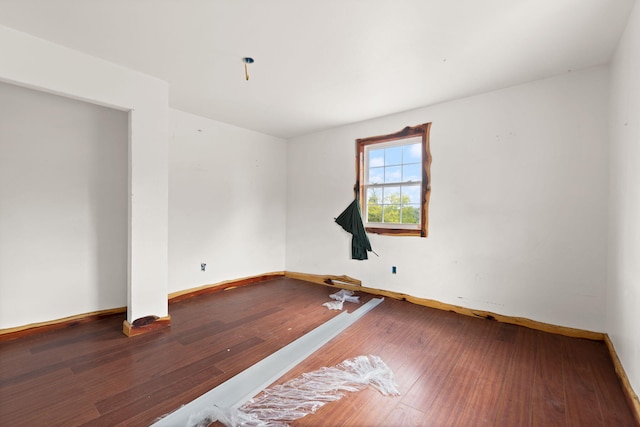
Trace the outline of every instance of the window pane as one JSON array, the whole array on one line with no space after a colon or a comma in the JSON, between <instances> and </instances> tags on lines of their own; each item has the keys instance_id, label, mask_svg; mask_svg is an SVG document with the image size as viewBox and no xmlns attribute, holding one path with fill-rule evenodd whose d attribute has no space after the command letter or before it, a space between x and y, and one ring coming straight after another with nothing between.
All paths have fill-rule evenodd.
<instances>
[{"instance_id":1,"label":"window pane","mask_svg":"<svg viewBox=\"0 0 640 427\"><path fill-rule=\"evenodd\" d=\"M382 189L378 188L368 188L367 191L367 204L381 204L382 202Z\"/></svg>"},{"instance_id":2,"label":"window pane","mask_svg":"<svg viewBox=\"0 0 640 427\"><path fill-rule=\"evenodd\" d=\"M402 167L400 166L393 166L391 167L385 167L385 177L384 182L387 183L391 183L400 182L401 180L401 175Z\"/></svg>"},{"instance_id":3,"label":"window pane","mask_svg":"<svg viewBox=\"0 0 640 427\"><path fill-rule=\"evenodd\" d=\"M382 205L374 204L368 204L367 207L367 222L382 222Z\"/></svg>"},{"instance_id":4,"label":"window pane","mask_svg":"<svg viewBox=\"0 0 640 427\"><path fill-rule=\"evenodd\" d=\"M382 189L383 191L383 203L386 204L399 204L400 202L400 187L387 187Z\"/></svg>"},{"instance_id":5,"label":"window pane","mask_svg":"<svg viewBox=\"0 0 640 427\"><path fill-rule=\"evenodd\" d=\"M380 167L384 166L384 149L380 149L376 150L369 150L369 167Z\"/></svg>"},{"instance_id":6,"label":"window pane","mask_svg":"<svg viewBox=\"0 0 640 427\"><path fill-rule=\"evenodd\" d=\"M411 204L419 204L421 200L421 186L417 185L413 186L402 186L402 205Z\"/></svg>"},{"instance_id":7,"label":"window pane","mask_svg":"<svg viewBox=\"0 0 640 427\"><path fill-rule=\"evenodd\" d=\"M418 204L414 205L404 205L402 208L402 223L407 224L418 224L420 221L420 208Z\"/></svg>"},{"instance_id":8,"label":"window pane","mask_svg":"<svg viewBox=\"0 0 640 427\"><path fill-rule=\"evenodd\" d=\"M378 167L374 168L370 168L369 170L369 174L367 184L379 184L384 182L384 167Z\"/></svg>"},{"instance_id":9,"label":"window pane","mask_svg":"<svg viewBox=\"0 0 640 427\"><path fill-rule=\"evenodd\" d=\"M398 165L402 164L402 155L403 151L401 146L399 147L394 147L385 149L385 155L384 162L385 166Z\"/></svg>"},{"instance_id":10,"label":"window pane","mask_svg":"<svg viewBox=\"0 0 640 427\"><path fill-rule=\"evenodd\" d=\"M415 144L407 145L402 147L403 149L403 163L421 163L422 159L421 160L422 143L417 143Z\"/></svg>"},{"instance_id":11,"label":"window pane","mask_svg":"<svg viewBox=\"0 0 640 427\"><path fill-rule=\"evenodd\" d=\"M400 223L400 205L383 205L383 222L388 223Z\"/></svg>"},{"instance_id":12,"label":"window pane","mask_svg":"<svg viewBox=\"0 0 640 427\"><path fill-rule=\"evenodd\" d=\"M417 182L421 181L422 170L421 165L417 163L407 164L403 165L402 170L402 182L414 181L418 181Z\"/></svg>"},{"instance_id":13,"label":"window pane","mask_svg":"<svg viewBox=\"0 0 640 427\"><path fill-rule=\"evenodd\" d=\"M430 159L429 147L428 143L430 123L404 129L394 134L357 139L357 150L359 158L357 164L357 174L361 188L359 199L363 207L363 218L368 229L383 234L419 235L427 237L426 222L422 224L422 219L427 217L427 203L428 197L427 186L422 184L429 171L427 167Z\"/></svg>"}]
</instances>

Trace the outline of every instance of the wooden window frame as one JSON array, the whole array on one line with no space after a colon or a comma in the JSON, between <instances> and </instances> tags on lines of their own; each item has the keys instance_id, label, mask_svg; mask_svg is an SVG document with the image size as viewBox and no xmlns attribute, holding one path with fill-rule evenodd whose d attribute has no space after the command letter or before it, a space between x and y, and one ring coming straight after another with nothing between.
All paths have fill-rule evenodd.
<instances>
[{"instance_id":1,"label":"wooden window frame","mask_svg":"<svg viewBox=\"0 0 640 427\"><path fill-rule=\"evenodd\" d=\"M382 135L358 139L356 141L356 172L357 179L355 188L358 190L360 204L366 231L372 233L385 235L408 236L415 236L428 237L428 210L431 188L431 180L430 169L432 158L430 151L430 143L429 138L431 122L411 127L406 127L398 132L386 135ZM366 213L366 195L364 190L365 174L364 155L365 147L372 145L416 137L422 136L422 177L421 200L421 210L420 227L417 229L397 228L391 227L374 227L366 226L367 222Z\"/></svg>"}]
</instances>

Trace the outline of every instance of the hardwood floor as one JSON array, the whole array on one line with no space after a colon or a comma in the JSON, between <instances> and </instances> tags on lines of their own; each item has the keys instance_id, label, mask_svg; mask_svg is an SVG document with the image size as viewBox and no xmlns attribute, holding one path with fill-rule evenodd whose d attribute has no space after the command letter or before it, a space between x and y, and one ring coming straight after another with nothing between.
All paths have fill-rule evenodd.
<instances>
[{"instance_id":1,"label":"hardwood floor","mask_svg":"<svg viewBox=\"0 0 640 427\"><path fill-rule=\"evenodd\" d=\"M339 401L327 404L316 413L291 423L296 426L636 426L604 343L554 335L516 326L423 307L389 298L278 381L281 382L324 366L332 366L360 354L378 354L393 371L402 396L386 397L371 389L349 394ZM0 426L143 426L190 401L338 314L321 306L335 289L284 278L175 302L170 305L171 327L128 339L120 332L124 315L115 315L98 321L0 343Z\"/></svg>"}]
</instances>

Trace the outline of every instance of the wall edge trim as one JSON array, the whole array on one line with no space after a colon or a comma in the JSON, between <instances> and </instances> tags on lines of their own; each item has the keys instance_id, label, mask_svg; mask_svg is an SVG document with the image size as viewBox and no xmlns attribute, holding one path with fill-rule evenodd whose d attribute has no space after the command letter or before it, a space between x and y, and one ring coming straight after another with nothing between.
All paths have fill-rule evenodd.
<instances>
[{"instance_id":1,"label":"wall edge trim","mask_svg":"<svg viewBox=\"0 0 640 427\"><path fill-rule=\"evenodd\" d=\"M525 318L504 315L487 311L474 309L445 303L435 300L416 297L408 294L356 285L340 279L349 276L339 276L312 274L297 272L285 271L285 277L302 280L327 286L348 289L410 302L416 304L428 307L442 310L455 312L459 314L527 327L531 329L577 338L582 338L599 341L605 341L605 334L601 332L597 332L550 324ZM356 279L352 279L359 283L361 282Z\"/></svg>"},{"instance_id":2,"label":"wall edge trim","mask_svg":"<svg viewBox=\"0 0 640 427\"><path fill-rule=\"evenodd\" d=\"M117 308L107 309L84 313L47 321L28 324L10 328L0 329L0 342L11 340L40 333L64 328L78 324L96 320L116 314L126 313L127 307L119 307Z\"/></svg>"},{"instance_id":3,"label":"wall edge trim","mask_svg":"<svg viewBox=\"0 0 640 427\"><path fill-rule=\"evenodd\" d=\"M625 396L636 421L640 426L640 399L633 389L628 377L618 356L615 347L608 334L604 334L604 341L607 347L614 365L615 371L620 381Z\"/></svg>"},{"instance_id":4,"label":"wall edge trim","mask_svg":"<svg viewBox=\"0 0 640 427\"><path fill-rule=\"evenodd\" d=\"M160 329L165 328L170 326L171 316L161 317L153 316L149 316L145 318L138 319L132 323L127 320L123 320L123 332L127 337L131 337L139 335ZM142 324L138 325L137 322L142 319L146 320Z\"/></svg>"},{"instance_id":5,"label":"wall edge trim","mask_svg":"<svg viewBox=\"0 0 640 427\"><path fill-rule=\"evenodd\" d=\"M197 287L174 292L168 295L169 303L173 303L196 296L228 290L238 287L270 280L276 278L285 276L285 271L275 271L247 277L236 279L227 280L211 284L204 285Z\"/></svg>"},{"instance_id":6,"label":"wall edge trim","mask_svg":"<svg viewBox=\"0 0 640 427\"><path fill-rule=\"evenodd\" d=\"M8 328L0 329L0 342L7 341L45 332L64 328L78 324L96 320L116 314L127 313L127 307L119 307L68 316L63 318L55 319ZM269 280L274 278L286 276L284 271L275 271L239 279L229 280L180 291L169 294L169 303L196 296L231 289L237 287ZM131 322L125 321L128 326L123 325L123 332L126 334L125 330L138 329L142 327L135 328ZM164 325L170 323L170 316L159 318Z\"/></svg>"}]
</instances>

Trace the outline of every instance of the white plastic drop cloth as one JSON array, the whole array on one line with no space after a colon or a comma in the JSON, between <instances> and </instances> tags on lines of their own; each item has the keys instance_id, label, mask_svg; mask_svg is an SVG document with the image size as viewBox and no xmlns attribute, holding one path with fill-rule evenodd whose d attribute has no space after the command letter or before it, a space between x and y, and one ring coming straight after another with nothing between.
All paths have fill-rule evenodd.
<instances>
[{"instance_id":1,"label":"white plastic drop cloth","mask_svg":"<svg viewBox=\"0 0 640 427\"><path fill-rule=\"evenodd\" d=\"M354 292L349 290L342 289L334 294L329 295L330 298L335 300L322 304L331 310L342 310L344 302L346 301L348 302L359 303L359 296L354 296Z\"/></svg>"},{"instance_id":2,"label":"white plastic drop cloth","mask_svg":"<svg viewBox=\"0 0 640 427\"><path fill-rule=\"evenodd\" d=\"M335 367L324 367L318 370L304 374L283 384L274 386L264 391L238 408L221 408L214 406L190 417L189 426L199 427L206 426L217 420L229 427L285 427L287 423L313 413L327 403L341 399L348 392L355 392L370 386L384 395L400 395L391 370L378 356L368 355L346 360Z\"/></svg>"}]
</instances>

